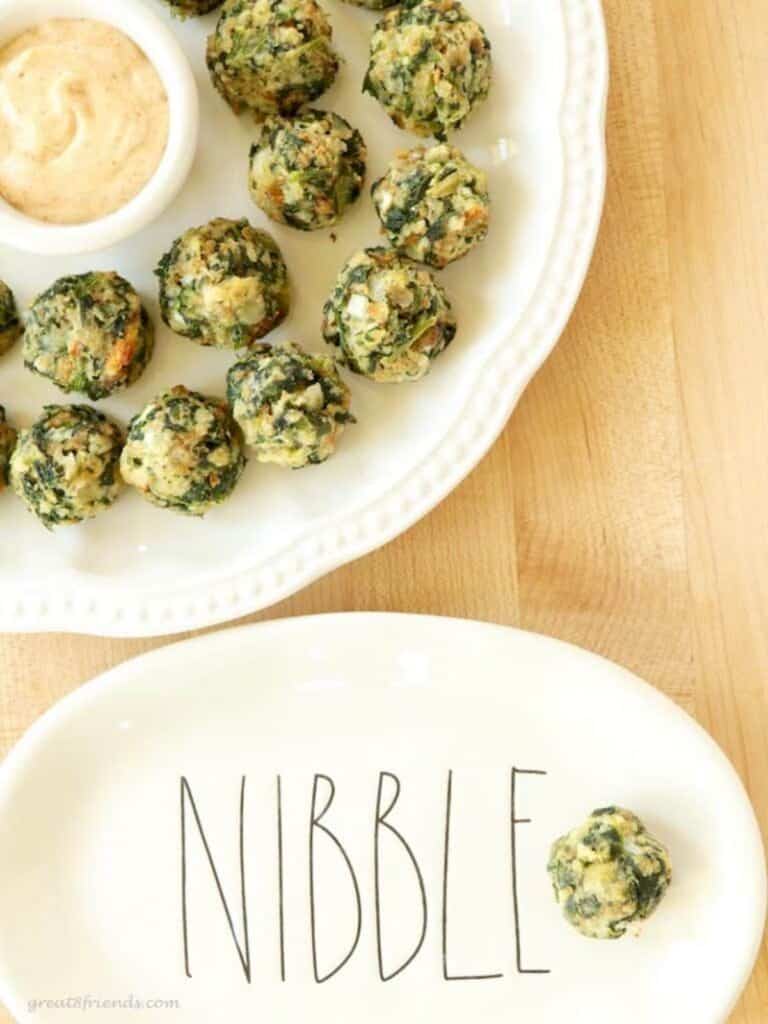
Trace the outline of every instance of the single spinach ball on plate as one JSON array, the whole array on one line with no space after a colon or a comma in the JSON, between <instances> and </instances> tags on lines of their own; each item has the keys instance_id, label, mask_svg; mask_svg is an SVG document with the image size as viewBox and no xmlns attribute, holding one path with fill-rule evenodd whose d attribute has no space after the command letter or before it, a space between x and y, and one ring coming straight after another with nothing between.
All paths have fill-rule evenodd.
<instances>
[{"instance_id":1,"label":"single spinach ball on plate","mask_svg":"<svg viewBox=\"0 0 768 1024\"><path fill-rule=\"evenodd\" d=\"M324 93L333 82L338 70L338 59L331 45L332 29L325 10L314 0L227 0L215 30L208 40L207 63L215 86L237 114L246 108L259 120L270 114L292 114Z\"/></svg>"},{"instance_id":2,"label":"single spinach ball on plate","mask_svg":"<svg viewBox=\"0 0 768 1024\"><path fill-rule=\"evenodd\" d=\"M99 511L112 505L121 490L119 462L124 439L123 431L99 411L87 405L49 405L29 429L21 430L10 463L10 482L15 492L46 527L74 524L95 516Z\"/></svg>"},{"instance_id":3,"label":"single spinach ball on plate","mask_svg":"<svg viewBox=\"0 0 768 1024\"><path fill-rule=\"evenodd\" d=\"M390 383L421 379L429 370L432 362L455 337L456 320L444 291L429 271L385 248L368 248L353 255L343 267L324 309L323 334L328 343L340 347L342 361L352 370L378 382Z\"/></svg>"},{"instance_id":4,"label":"single spinach ball on plate","mask_svg":"<svg viewBox=\"0 0 768 1024\"><path fill-rule=\"evenodd\" d=\"M17 433L6 420L6 415L4 407L0 405L0 493L9 482L9 471L10 459L17 440Z\"/></svg>"},{"instance_id":5,"label":"single spinach ball on plate","mask_svg":"<svg viewBox=\"0 0 768 1024\"><path fill-rule=\"evenodd\" d=\"M203 345L221 348L238 348L249 345L269 332L286 317L289 306L289 286L287 269L278 246L269 234L253 227L244 219L238 221L218 218L203 226L190 229L174 242L169 252L163 256L156 271L160 284L160 306L164 321L172 330Z\"/></svg>"},{"instance_id":6,"label":"single spinach ball on plate","mask_svg":"<svg viewBox=\"0 0 768 1024\"><path fill-rule=\"evenodd\" d=\"M548 869L556 898L567 920L585 936L600 939L614 939L622 937L631 925L649 917L659 905L671 882L671 866L669 856L664 846L647 831L638 817L629 811L616 807L608 807L594 811L587 821L556 841L552 848Z\"/></svg>"},{"instance_id":7,"label":"single spinach ball on plate","mask_svg":"<svg viewBox=\"0 0 768 1024\"><path fill-rule=\"evenodd\" d=\"M85 274L61 278L35 300L27 315L23 346L25 365L34 372L49 379L64 391L83 393L95 401L135 382L146 368L154 348L154 328L146 310L131 284L115 272L91 272Z\"/></svg>"},{"instance_id":8,"label":"single spinach ball on plate","mask_svg":"<svg viewBox=\"0 0 768 1024\"><path fill-rule=\"evenodd\" d=\"M462 257L486 237L488 231L490 202L486 174L468 162L460 151L447 144L439 144L428 148L420 147L396 154L384 176L373 184L372 193L375 208L392 246L412 259L440 268Z\"/></svg>"},{"instance_id":9,"label":"single spinach ball on plate","mask_svg":"<svg viewBox=\"0 0 768 1024\"><path fill-rule=\"evenodd\" d=\"M23 330L12 291L4 282L0 280L0 355L5 354L16 342L21 335Z\"/></svg>"},{"instance_id":10,"label":"single spinach ball on plate","mask_svg":"<svg viewBox=\"0 0 768 1024\"><path fill-rule=\"evenodd\" d=\"M246 462L240 433L225 402L176 386L149 403L129 424L127 441L121 457L121 472L126 483L135 487L153 504L192 516L200 516L229 497L240 478Z\"/></svg>"},{"instance_id":11,"label":"single spinach ball on plate","mask_svg":"<svg viewBox=\"0 0 768 1024\"><path fill-rule=\"evenodd\" d=\"M491 47L484 31L458 0L406 0L402 5L386 12L376 27L370 44L370 60L363 88L379 101L396 125L421 136L433 136L441 140L460 128L475 106L488 95L491 82Z\"/></svg>"},{"instance_id":12,"label":"single spinach ball on plate","mask_svg":"<svg viewBox=\"0 0 768 1024\"><path fill-rule=\"evenodd\" d=\"M171 9L172 13L182 18L201 16L209 13L221 5L224 0L165 0L165 2Z\"/></svg>"},{"instance_id":13,"label":"single spinach ball on plate","mask_svg":"<svg viewBox=\"0 0 768 1024\"><path fill-rule=\"evenodd\" d=\"M246 444L252 448L258 461L296 468L324 462L332 455L346 424L354 421L350 411L350 391L340 376L332 357L304 352L297 344L288 343L274 348L264 344L256 346L245 359L230 368L227 379L227 396L235 419L243 432Z\"/></svg>"},{"instance_id":14,"label":"single spinach ball on plate","mask_svg":"<svg viewBox=\"0 0 768 1024\"><path fill-rule=\"evenodd\" d=\"M361 135L345 119L334 113L310 109L290 118L275 116L268 118L262 128L260 139L252 148L250 158L249 189L254 202L273 220L305 231L332 227L360 195L366 171L366 148Z\"/></svg>"}]
</instances>

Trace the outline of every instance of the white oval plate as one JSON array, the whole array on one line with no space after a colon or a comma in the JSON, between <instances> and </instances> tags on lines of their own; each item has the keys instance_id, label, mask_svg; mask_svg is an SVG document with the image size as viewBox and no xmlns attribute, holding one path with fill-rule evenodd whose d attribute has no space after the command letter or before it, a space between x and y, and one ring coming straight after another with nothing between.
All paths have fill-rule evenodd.
<instances>
[{"instance_id":1,"label":"white oval plate","mask_svg":"<svg viewBox=\"0 0 768 1024\"><path fill-rule=\"evenodd\" d=\"M349 375L359 425L347 431L337 455L327 464L295 473L251 463L233 499L200 522L150 507L132 492L93 522L49 534L9 495L2 496L0 540L0 630L63 630L116 635L147 635L177 632L231 619L273 603L326 572L392 539L432 508L473 468L499 433L527 382L552 349L573 307L589 261L601 213L605 182L604 113L608 71L600 0L469 0L469 6L486 26L494 47L496 76L492 95L455 141L490 172L494 209L492 233L482 247L442 275L460 317L460 334L426 381L385 388ZM204 40L215 18L172 24L193 64L202 97L202 142L193 176L175 204L156 224L122 246L95 256L43 260L0 248L0 272L25 304L60 274L116 267L141 290L159 326L153 268L176 234L215 215L244 216L275 233L294 279L294 302L290 319L270 339L296 339L312 349L323 349L319 326L322 305L340 266L355 248L381 240L368 192L338 228L335 244L327 232L310 235L274 226L250 203L246 186L247 153L256 131L251 121L235 118L211 87L203 62ZM337 0L329 0L337 46L346 59L337 84L317 105L338 110L362 130L369 146L369 182L380 175L394 151L419 141L393 127L376 102L359 92L374 15ZM159 391L178 382L219 395L233 355L202 349L162 328L151 367L136 385L98 406L124 422ZM67 400L52 384L24 370L18 349L0 361L0 400L15 423L29 424L45 403Z\"/></svg>"},{"instance_id":2,"label":"white oval plate","mask_svg":"<svg viewBox=\"0 0 768 1024\"><path fill-rule=\"evenodd\" d=\"M566 644L501 627L444 619L364 614L287 620L206 636L126 663L62 701L32 728L0 770L0 995L20 1020L56 1021L64 1016L46 1000L177 1000L184 1024L210 1024L212 1020L288 1022L488 1022L631 1024L725 1021L754 963L765 917L765 875L760 837L750 804L733 769L711 739L674 704L621 668ZM665 901L639 934L613 943L583 939L562 919L544 870L551 840L609 802L634 809L670 849L675 875ZM379 979L378 948L385 978L397 971L419 944L426 906L425 939L411 965L389 981ZM233 925L230 930L199 832L197 814ZM93 1022L114 1020L114 1011L90 1006ZM142 1017L151 1022L175 1019L166 1008Z\"/></svg>"}]
</instances>

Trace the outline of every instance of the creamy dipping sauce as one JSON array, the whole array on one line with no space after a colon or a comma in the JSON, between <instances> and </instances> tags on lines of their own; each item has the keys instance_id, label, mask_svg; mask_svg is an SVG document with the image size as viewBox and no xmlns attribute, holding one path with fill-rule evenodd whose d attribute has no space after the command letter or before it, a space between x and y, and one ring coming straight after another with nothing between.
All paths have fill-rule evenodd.
<instances>
[{"instance_id":1,"label":"creamy dipping sauce","mask_svg":"<svg viewBox=\"0 0 768 1024\"><path fill-rule=\"evenodd\" d=\"M169 127L168 97L156 69L136 44L118 29L104 22L82 19L53 19L28 30L0 50L0 196L19 211L33 218L55 224L76 224L96 220L121 208L142 190L159 166L167 144Z\"/></svg>"}]
</instances>

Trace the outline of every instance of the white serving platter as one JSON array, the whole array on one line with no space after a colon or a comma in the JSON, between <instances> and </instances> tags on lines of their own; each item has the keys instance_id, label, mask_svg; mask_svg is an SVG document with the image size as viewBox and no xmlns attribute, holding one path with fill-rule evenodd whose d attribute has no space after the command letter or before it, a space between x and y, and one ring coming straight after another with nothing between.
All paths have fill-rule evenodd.
<instances>
[{"instance_id":1,"label":"white serving platter","mask_svg":"<svg viewBox=\"0 0 768 1024\"><path fill-rule=\"evenodd\" d=\"M600 0L469 0L470 9L486 27L496 55L493 94L454 141L489 172L493 202L493 229L482 247L441 275L459 317L459 336L425 380L414 385L378 386L349 375L359 425L347 431L337 455L325 465L292 473L252 462L232 500L199 522L151 507L133 493L126 493L114 508L86 524L48 534L9 493L0 502L0 630L65 630L114 635L165 634L225 621L273 603L326 572L392 539L432 508L474 467L499 433L528 381L550 352L569 317L587 269L601 213L605 183L604 117L609 72ZM189 55L201 93L201 141L191 180L167 213L129 242L94 256L43 259L0 248L0 271L24 305L61 274L116 268L139 288L160 328L153 267L177 234L214 216L246 217L273 232L285 254L293 282L293 307L289 320L270 339L295 339L311 349L323 349L319 326L322 305L341 263L358 247L379 242L378 224L367 193L335 232L310 235L271 225L249 200L246 184L247 154L257 129L247 118L237 119L213 90L204 66L204 44L215 17L174 23L157 0L143 0L158 8ZM337 0L328 0L337 47L345 60L337 83L316 105L339 111L363 132L369 148L369 182L381 174L392 154L419 141L394 127L375 101L360 92L373 14ZM154 360L138 384L98 405L124 423L154 395L177 382L219 395L233 354L203 349L161 327ZM13 422L27 426L46 403L74 400L23 368L19 348L0 360L0 398Z\"/></svg>"},{"instance_id":2,"label":"white serving platter","mask_svg":"<svg viewBox=\"0 0 768 1024\"><path fill-rule=\"evenodd\" d=\"M753 811L735 772L713 741L677 706L625 670L569 645L511 629L456 620L364 614L297 619L220 632L130 661L72 694L38 721L0 767L0 997L19 1021L53 1022L86 1010L93 1024L115 1020L116 1009L98 1002L142 1003L146 1023L263 1020L272 1024L421 1023L630 1024L724 1024L753 966L765 921L764 853ZM583 938L560 916L545 869L550 843L597 807L614 803L633 809L670 849L674 880L660 907L636 935L610 943Z\"/></svg>"}]
</instances>

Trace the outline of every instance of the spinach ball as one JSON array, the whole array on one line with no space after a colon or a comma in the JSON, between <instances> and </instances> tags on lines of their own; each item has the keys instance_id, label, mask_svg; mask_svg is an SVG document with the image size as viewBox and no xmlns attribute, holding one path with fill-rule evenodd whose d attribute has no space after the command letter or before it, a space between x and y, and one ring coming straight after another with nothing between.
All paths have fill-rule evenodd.
<instances>
[{"instance_id":1,"label":"spinach ball","mask_svg":"<svg viewBox=\"0 0 768 1024\"><path fill-rule=\"evenodd\" d=\"M363 88L380 102L396 125L417 135L434 137L444 141L451 132L458 130L476 105L487 97L491 82L491 46L484 31L458 0L404 0L403 4L386 12L375 28L370 45L370 60Z\"/></svg>"},{"instance_id":2,"label":"spinach ball","mask_svg":"<svg viewBox=\"0 0 768 1024\"><path fill-rule=\"evenodd\" d=\"M200 16L207 14L221 5L222 0L164 0L170 7L172 13L181 18Z\"/></svg>"},{"instance_id":3,"label":"spinach ball","mask_svg":"<svg viewBox=\"0 0 768 1024\"><path fill-rule=\"evenodd\" d=\"M227 0L214 33L208 38L207 63L215 86L236 113L248 109L258 121L271 114L293 114L326 91L335 79L340 64L331 44L332 29L326 13L316 0Z\"/></svg>"},{"instance_id":4,"label":"spinach ball","mask_svg":"<svg viewBox=\"0 0 768 1024\"><path fill-rule=\"evenodd\" d=\"M584 824L557 840L553 845L548 868L556 899L568 921L582 934L590 938L605 939L620 939L633 924L647 918L655 911L667 890L671 880L671 868L669 856L664 846L647 831L638 817L629 811L613 806L594 811Z\"/></svg>"},{"instance_id":5,"label":"spinach ball","mask_svg":"<svg viewBox=\"0 0 768 1024\"><path fill-rule=\"evenodd\" d=\"M276 116L268 118L262 128L260 139L251 149L249 187L254 202L273 220L304 231L332 227L360 195L366 171L366 148L361 135L345 119L334 113L310 109L291 118Z\"/></svg>"},{"instance_id":6,"label":"spinach ball","mask_svg":"<svg viewBox=\"0 0 768 1024\"><path fill-rule=\"evenodd\" d=\"M286 317L289 306L289 286L287 269L278 246L268 233L253 228L245 219L237 221L218 218L201 227L190 229L174 242L169 252L163 256L156 271L160 284L160 303L163 319L172 330L203 345L221 348L238 348L249 345L269 332Z\"/></svg>"},{"instance_id":7,"label":"spinach ball","mask_svg":"<svg viewBox=\"0 0 768 1024\"><path fill-rule=\"evenodd\" d=\"M0 405L0 493L9 482L9 469L10 459L17 440L17 436L16 431L6 422L6 415L4 407Z\"/></svg>"},{"instance_id":8,"label":"spinach ball","mask_svg":"<svg viewBox=\"0 0 768 1024\"><path fill-rule=\"evenodd\" d=\"M350 391L340 377L333 359L324 355L309 354L292 342L276 347L258 344L244 360L230 368L227 380L227 395L233 414L257 460L293 468L324 462L331 456L346 425L354 419L350 413Z\"/></svg>"},{"instance_id":9,"label":"spinach ball","mask_svg":"<svg viewBox=\"0 0 768 1024\"><path fill-rule=\"evenodd\" d=\"M35 300L27 314L23 345L24 364L34 372L51 380L63 391L83 393L93 400L100 399L135 382L146 368L154 348L154 328L140 298L130 283L115 272L91 272L85 274L61 278Z\"/></svg>"},{"instance_id":10,"label":"spinach ball","mask_svg":"<svg viewBox=\"0 0 768 1024\"><path fill-rule=\"evenodd\" d=\"M21 335L23 330L12 291L4 282L0 280L0 356L6 353L16 342Z\"/></svg>"},{"instance_id":11,"label":"spinach ball","mask_svg":"<svg viewBox=\"0 0 768 1024\"><path fill-rule=\"evenodd\" d=\"M429 272L386 248L370 248L354 254L343 267L324 309L323 333L327 343L340 347L342 360L352 370L378 382L390 383L420 379L429 371L432 362L455 337L456 320L444 291Z\"/></svg>"},{"instance_id":12,"label":"spinach ball","mask_svg":"<svg viewBox=\"0 0 768 1024\"><path fill-rule=\"evenodd\" d=\"M93 517L100 511L112 505L121 490L119 460L124 438L122 430L99 411L87 405L50 405L45 407L42 415L30 428L21 431L10 461L10 482L15 492L46 527L74 524Z\"/></svg>"},{"instance_id":13,"label":"spinach ball","mask_svg":"<svg viewBox=\"0 0 768 1024\"><path fill-rule=\"evenodd\" d=\"M121 472L126 483L135 487L153 504L192 516L200 516L229 497L240 478L246 462L239 430L233 421L225 402L176 386L149 403L129 424L127 441L121 457Z\"/></svg>"},{"instance_id":14,"label":"spinach ball","mask_svg":"<svg viewBox=\"0 0 768 1024\"><path fill-rule=\"evenodd\" d=\"M411 259L441 268L462 257L487 236L490 202L486 174L469 163L460 151L447 144L440 144L429 148L419 147L396 155L385 175L372 186L372 194L374 205L391 245Z\"/></svg>"}]
</instances>

